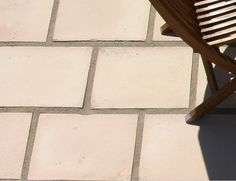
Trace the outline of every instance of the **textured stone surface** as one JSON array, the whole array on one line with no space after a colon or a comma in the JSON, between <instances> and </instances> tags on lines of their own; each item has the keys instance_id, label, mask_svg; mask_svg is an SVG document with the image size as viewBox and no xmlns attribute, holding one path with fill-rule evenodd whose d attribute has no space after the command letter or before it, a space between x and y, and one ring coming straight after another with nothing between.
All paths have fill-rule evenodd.
<instances>
[{"instance_id":1,"label":"textured stone surface","mask_svg":"<svg viewBox=\"0 0 236 181\"><path fill-rule=\"evenodd\" d=\"M0 178L3 179L20 179L25 153L26 145L27 143L30 124L31 118L31 114L25 113L0 113L0 168Z\"/></svg>"},{"instance_id":2,"label":"textured stone surface","mask_svg":"<svg viewBox=\"0 0 236 181\"><path fill-rule=\"evenodd\" d=\"M130 180L135 142L137 119L137 115L69 115L46 115L40 115L39 123L32 159L29 178L32 179L59 179L92 180Z\"/></svg>"},{"instance_id":3,"label":"textured stone surface","mask_svg":"<svg viewBox=\"0 0 236 181\"><path fill-rule=\"evenodd\" d=\"M180 107L178 108L188 107L189 99L192 53L191 49L182 47L181 49L176 47L170 48L164 47L162 48L158 47L156 48L103 48L99 53L92 98L92 106L96 108L167 108Z\"/></svg>"},{"instance_id":4,"label":"textured stone surface","mask_svg":"<svg viewBox=\"0 0 236 181\"><path fill-rule=\"evenodd\" d=\"M54 39L62 41L73 40L71 41L78 40L145 40L146 36L149 15L150 3L145 0L136 0L135 2L131 0L101 0L97 1L91 0L61 0L60 3L57 21L54 35Z\"/></svg>"},{"instance_id":5,"label":"textured stone surface","mask_svg":"<svg viewBox=\"0 0 236 181\"><path fill-rule=\"evenodd\" d=\"M52 9L53 4L53 0L39 0L41 1L33 0L0 0L0 7L1 8L0 15L0 41L37 41L42 42L46 41L49 25Z\"/></svg>"},{"instance_id":6,"label":"textured stone surface","mask_svg":"<svg viewBox=\"0 0 236 181\"><path fill-rule=\"evenodd\" d=\"M87 78L91 56L91 48L64 48L50 47L46 48L40 47L7 47L3 48L0 48L0 87L1 91L0 98L0 106L38 106L61 107L81 107L83 103L85 88L86 88Z\"/></svg>"},{"instance_id":7,"label":"textured stone surface","mask_svg":"<svg viewBox=\"0 0 236 181\"><path fill-rule=\"evenodd\" d=\"M143 142L142 143L141 161L140 172L140 180L145 180L208 180L208 177L204 163L204 161L198 139L199 127L192 126L185 123L184 119L184 115L147 115L145 121Z\"/></svg>"}]
</instances>

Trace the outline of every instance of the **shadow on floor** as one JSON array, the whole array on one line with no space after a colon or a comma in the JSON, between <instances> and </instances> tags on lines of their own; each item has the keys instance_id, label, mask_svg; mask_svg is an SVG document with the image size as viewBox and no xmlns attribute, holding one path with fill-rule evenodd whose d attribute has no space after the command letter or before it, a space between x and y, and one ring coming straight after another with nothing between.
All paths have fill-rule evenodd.
<instances>
[{"instance_id":1,"label":"shadow on floor","mask_svg":"<svg viewBox=\"0 0 236 181\"><path fill-rule=\"evenodd\" d=\"M236 179L236 115L220 115L216 116L209 116L201 123L199 133L199 140L205 164L207 170L208 176L210 180L225 180Z\"/></svg>"},{"instance_id":2,"label":"shadow on floor","mask_svg":"<svg viewBox=\"0 0 236 181\"><path fill-rule=\"evenodd\" d=\"M208 175L210 180L232 180L232 179L236 180L236 111L234 115L217 115L207 116L200 122L199 139L200 145L204 159ZM215 72L220 86L224 85L225 83L229 81L232 75L224 71L217 67L215 67ZM234 94L221 104L219 107L232 107L236 108L236 103L235 99L236 95ZM234 59L235 59L236 55L236 46L225 49L224 53ZM205 98L209 97L210 93L209 87L206 87Z\"/></svg>"}]
</instances>

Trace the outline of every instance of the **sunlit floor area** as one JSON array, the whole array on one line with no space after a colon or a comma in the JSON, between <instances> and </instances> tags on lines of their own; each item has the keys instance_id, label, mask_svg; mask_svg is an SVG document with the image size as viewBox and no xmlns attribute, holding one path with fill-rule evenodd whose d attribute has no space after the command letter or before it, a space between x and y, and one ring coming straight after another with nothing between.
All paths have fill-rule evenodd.
<instances>
[{"instance_id":1,"label":"sunlit floor area","mask_svg":"<svg viewBox=\"0 0 236 181\"><path fill-rule=\"evenodd\" d=\"M230 97L195 125L186 124L184 115L211 95L200 56L179 38L175 37L161 36L160 27L165 22L147 0L96 0L0 0L0 180L15 180L24 181L28 180L47 181L171 181L206 180L225 180L236 179L236 95ZM234 76L217 67L213 68L221 86ZM222 52L235 59L236 55L236 45L221 47Z\"/></svg>"}]
</instances>

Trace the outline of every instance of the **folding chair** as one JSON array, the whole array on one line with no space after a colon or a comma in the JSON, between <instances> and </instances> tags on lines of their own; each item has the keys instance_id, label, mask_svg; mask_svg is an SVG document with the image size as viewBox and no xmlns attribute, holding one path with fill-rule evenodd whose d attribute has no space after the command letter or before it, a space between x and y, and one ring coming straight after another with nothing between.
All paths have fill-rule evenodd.
<instances>
[{"instance_id":1,"label":"folding chair","mask_svg":"<svg viewBox=\"0 0 236 181\"><path fill-rule=\"evenodd\" d=\"M151 3L167 23L161 27L162 34L167 34L173 31L187 43L193 50L201 55L209 84L212 94L209 98L189 113L186 117L186 123L193 123L201 118L225 99L236 91L236 78L235 78L219 89L217 83L214 73L212 63L215 64L228 72L236 73L236 63L231 59L219 51L219 45L221 45L236 41L236 0L150 0Z\"/></svg>"}]
</instances>

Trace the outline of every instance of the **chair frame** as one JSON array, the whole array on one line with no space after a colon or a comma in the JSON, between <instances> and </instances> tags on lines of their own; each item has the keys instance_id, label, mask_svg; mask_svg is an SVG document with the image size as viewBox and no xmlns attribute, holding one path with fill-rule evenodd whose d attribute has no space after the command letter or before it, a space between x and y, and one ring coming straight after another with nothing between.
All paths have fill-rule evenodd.
<instances>
[{"instance_id":1,"label":"chair frame","mask_svg":"<svg viewBox=\"0 0 236 181\"><path fill-rule=\"evenodd\" d=\"M169 6L167 0L150 0L151 3L167 23L162 26L161 29L162 34L167 34L174 31L177 35L183 39L187 44L193 48L193 50L201 55L203 63L207 77L208 83L212 93L212 95L201 104L194 109L188 114L187 114L185 118L186 122L190 124L194 124L198 121L204 116L212 110L225 99L236 91L236 77L232 80L219 89L214 72L212 64L213 63L222 68L228 72L236 73L236 66L230 58L224 55L220 52L218 47L220 44L216 46L211 46L206 43L203 39L193 35L189 26L183 19L180 14L176 13L174 8ZM187 4L197 2L200 0L181 0L186 2ZM176 0L171 0L175 3Z\"/></svg>"}]
</instances>

